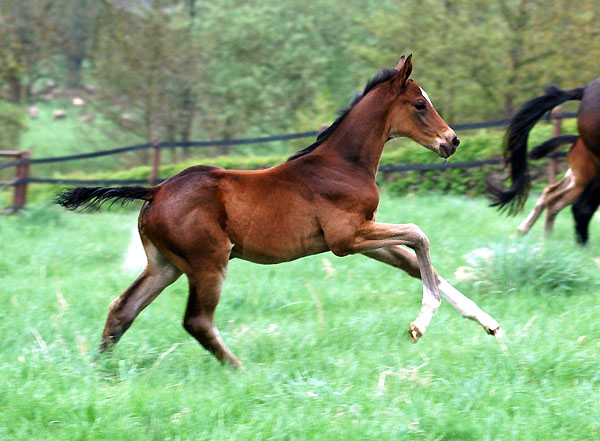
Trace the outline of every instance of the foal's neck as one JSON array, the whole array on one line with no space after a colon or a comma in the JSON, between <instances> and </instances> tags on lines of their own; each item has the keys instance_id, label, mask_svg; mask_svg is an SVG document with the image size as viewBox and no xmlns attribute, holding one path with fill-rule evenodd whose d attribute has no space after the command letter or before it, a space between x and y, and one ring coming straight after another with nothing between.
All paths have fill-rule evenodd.
<instances>
[{"instance_id":1,"label":"foal's neck","mask_svg":"<svg viewBox=\"0 0 600 441\"><path fill-rule=\"evenodd\" d=\"M388 107L383 99L379 100L376 93L372 92L360 100L351 110L328 140L322 146L322 152L340 158L356 167L363 169L375 177L378 169L381 156L385 142L389 139L388 135L389 129L387 125Z\"/></svg>"}]
</instances>

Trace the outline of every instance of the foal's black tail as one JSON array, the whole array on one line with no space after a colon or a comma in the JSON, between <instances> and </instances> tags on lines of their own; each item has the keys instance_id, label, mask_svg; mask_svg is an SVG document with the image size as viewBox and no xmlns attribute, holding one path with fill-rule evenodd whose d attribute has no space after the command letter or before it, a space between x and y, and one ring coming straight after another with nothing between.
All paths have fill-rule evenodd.
<instances>
[{"instance_id":1,"label":"foal's black tail","mask_svg":"<svg viewBox=\"0 0 600 441\"><path fill-rule=\"evenodd\" d=\"M488 181L487 187L493 201L491 205L497 207L501 210L507 210L509 214L513 215L520 211L527 198L530 186L530 182L527 164L527 141L529 133L533 127L547 111L568 100L582 100L584 88L578 88L566 91L550 86L545 90L545 94L526 102L518 111L511 120L505 137L504 148L505 163L510 168L511 186L506 189L499 184Z\"/></svg>"},{"instance_id":2,"label":"foal's black tail","mask_svg":"<svg viewBox=\"0 0 600 441\"><path fill-rule=\"evenodd\" d=\"M57 196L55 200L56 203L70 210L75 210L78 208L87 209L95 207L99 207L108 200L113 200L111 205L116 202L120 202L124 205L138 199L150 201L156 192L157 187L143 187L137 186L135 187L79 187L70 189Z\"/></svg>"}]
</instances>

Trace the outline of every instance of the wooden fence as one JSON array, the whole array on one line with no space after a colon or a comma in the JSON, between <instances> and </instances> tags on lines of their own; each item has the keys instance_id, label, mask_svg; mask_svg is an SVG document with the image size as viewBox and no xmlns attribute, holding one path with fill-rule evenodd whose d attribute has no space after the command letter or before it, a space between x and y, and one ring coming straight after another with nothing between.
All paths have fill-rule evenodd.
<instances>
[{"instance_id":1,"label":"wooden fence","mask_svg":"<svg viewBox=\"0 0 600 441\"><path fill-rule=\"evenodd\" d=\"M159 177L159 172L161 161L161 150L166 148L185 147L208 147L260 143L318 136L318 131L305 132L264 137L214 141L201 141L180 143L174 142L149 143L96 152L56 157L31 159L29 151L0 151L0 157L8 157L14 160L0 165L0 169L15 167L14 179L0 181L0 185L14 186L14 191L12 205L4 209L2 213L13 213L25 207L27 196L27 187L29 183L86 185L121 185L144 184L154 185L161 181ZM31 165L43 163L60 162L117 154L144 149L152 149L152 172L149 180L86 180L64 179L36 178L30 176ZM492 158L479 161L459 162L436 164L405 164L394 166L383 166L379 168L382 173L414 170L425 171L441 170L456 168L469 168L492 164L499 164L503 162L503 158ZM452 126L457 131L493 127L505 126L510 120L501 120ZM549 117L554 120L554 136L560 135L562 130L562 119L576 117L575 113L562 113L561 108L557 107ZM557 157L565 154L555 154L550 160L548 170L548 179L550 183L554 183L556 179L557 167Z\"/></svg>"}]
</instances>

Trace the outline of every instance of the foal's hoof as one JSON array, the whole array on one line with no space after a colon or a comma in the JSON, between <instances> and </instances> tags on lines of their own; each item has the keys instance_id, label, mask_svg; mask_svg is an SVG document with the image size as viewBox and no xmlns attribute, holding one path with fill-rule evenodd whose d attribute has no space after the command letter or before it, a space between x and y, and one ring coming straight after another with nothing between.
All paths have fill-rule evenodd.
<instances>
[{"instance_id":1,"label":"foal's hoof","mask_svg":"<svg viewBox=\"0 0 600 441\"><path fill-rule=\"evenodd\" d=\"M497 326L499 327L493 330L490 329L489 328L487 332L491 335L495 336L498 339L500 339L504 337L505 335L505 333L503 329L499 326Z\"/></svg>"},{"instance_id":2,"label":"foal's hoof","mask_svg":"<svg viewBox=\"0 0 600 441\"><path fill-rule=\"evenodd\" d=\"M423 334L414 323L411 323L408 333L412 343L416 343L418 340Z\"/></svg>"}]
</instances>

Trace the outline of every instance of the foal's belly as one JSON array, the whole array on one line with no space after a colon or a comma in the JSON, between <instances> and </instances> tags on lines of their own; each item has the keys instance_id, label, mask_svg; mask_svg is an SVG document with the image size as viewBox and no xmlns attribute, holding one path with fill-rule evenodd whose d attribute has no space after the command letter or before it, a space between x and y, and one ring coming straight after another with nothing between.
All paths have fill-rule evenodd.
<instances>
[{"instance_id":1,"label":"foal's belly","mask_svg":"<svg viewBox=\"0 0 600 441\"><path fill-rule=\"evenodd\" d=\"M267 170L259 172L228 172L220 182L219 187L225 210L225 231L234 246L230 256L265 264L271 264L289 261L328 250L318 218L320 211L314 200L314 193L302 182L286 177L272 171Z\"/></svg>"},{"instance_id":2,"label":"foal's belly","mask_svg":"<svg viewBox=\"0 0 600 441\"><path fill-rule=\"evenodd\" d=\"M322 234L318 232L309 235L293 234L284 234L280 231L276 231L278 227L274 226L261 232L256 231L239 238L232 238L234 246L230 256L262 264L273 264L285 262L293 260L310 255L321 253L329 250Z\"/></svg>"}]
</instances>

